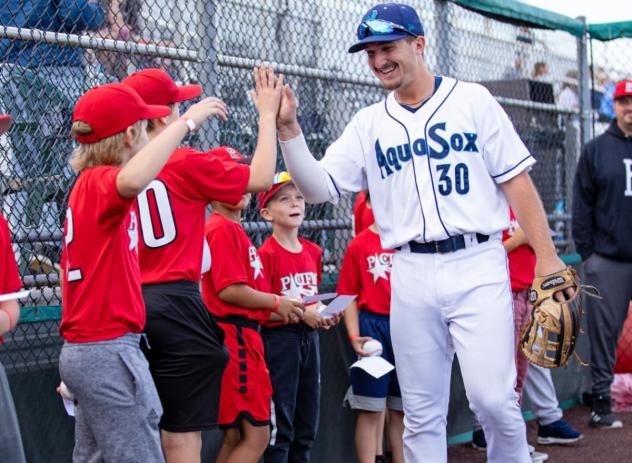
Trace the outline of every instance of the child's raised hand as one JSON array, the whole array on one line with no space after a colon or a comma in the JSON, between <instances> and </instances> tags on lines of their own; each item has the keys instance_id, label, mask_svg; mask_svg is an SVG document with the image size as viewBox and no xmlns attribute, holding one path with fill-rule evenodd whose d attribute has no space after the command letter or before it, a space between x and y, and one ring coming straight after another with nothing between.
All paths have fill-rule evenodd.
<instances>
[{"instance_id":1,"label":"child's raised hand","mask_svg":"<svg viewBox=\"0 0 632 463\"><path fill-rule=\"evenodd\" d=\"M217 117L223 121L227 121L227 111L225 103L217 97L207 97L189 108L182 117L184 119L192 119L197 127L199 127L208 119L212 117Z\"/></svg>"},{"instance_id":2,"label":"child's raised hand","mask_svg":"<svg viewBox=\"0 0 632 463\"><path fill-rule=\"evenodd\" d=\"M250 91L249 93L259 113L260 117L276 117L279 111L284 76L281 74L276 77L273 66L268 66L260 65L259 67L255 67L253 72L255 85L255 89Z\"/></svg>"}]
</instances>

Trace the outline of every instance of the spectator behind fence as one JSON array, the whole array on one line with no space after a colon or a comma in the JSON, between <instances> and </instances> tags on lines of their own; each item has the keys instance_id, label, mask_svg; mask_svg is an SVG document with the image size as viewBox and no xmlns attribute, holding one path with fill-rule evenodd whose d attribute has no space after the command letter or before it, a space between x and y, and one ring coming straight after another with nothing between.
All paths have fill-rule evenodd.
<instances>
[{"instance_id":1,"label":"spectator behind fence","mask_svg":"<svg viewBox=\"0 0 632 463\"><path fill-rule=\"evenodd\" d=\"M0 44L0 89L4 110L16 115L15 126L9 135L11 151L7 160L10 167L9 176L14 177L14 189L23 191L11 198L13 217L9 217L12 227L17 231L23 226L40 231L60 231L65 211L64 200L73 175L65 162L73 147L68 135L73 105L84 90L83 52L80 48L27 40L1 39ZM87 30L96 30L103 21L104 13L95 0L5 0L0 5L0 25L57 32L79 34ZM31 264L38 264L40 260L31 258ZM42 209L44 202L47 207Z\"/></svg>"},{"instance_id":2,"label":"spectator behind fence","mask_svg":"<svg viewBox=\"0 0 632 463\"><path fill-rule=\"evenodd\" d=\"M514 64L506 69L503 74L503 79L508 80L519 79L524 78L526 73L524 67L525 60L524 53L520 51L516 51L515 55Z\"/></svg>"},{"instance_id":3,"label":"spectator behind fence","mask_svg":"<svg viewBox=\"0 0 632 463\"><path fill-rule=\"evenodd\" d=\"M592 402L591 426L599 428L621 428L623 423L611 412L610 388L613 383L616 347L628 310L629 303L632 296L632 242L629 238L632 227L632 135L632 80L618 82L614 95L614 109L617 116L605 133L595 138L583 148L578 165L574 188L573 207L573 235L576 247L583 260L586 283L598 287L603 298L588 298L586 302L587 314L587 325L591 348Z\"/></svg>"},{"instance_id":4,"label":"spectator behind fence","mask_svg":"<svg viewBox=\"0 0 632 463\"><path fill-rule=\"evenodd\" d=\"M549 71L547 63L541 61L535 63L531 74L531 78L535 80L542 81L549 81Z\"/></svg>"},{"instance_id":5,"label":"spectator behind fence","mask_svg":"<svg viewBox=\"0 0 632 463\"><path fill-rule=\"evenodd\" d=\"M561 108L569 110L579 110L580 104L578 93L578 81L577 79L578 75L576 70L569 70L566 74L562 84L562 89L559 95L557 104Z\"/></svg>"},{"instance_id":6,"label":"spectator behind fence","mask_svg":"<svg viewBox=\"0 0 632 463\"><path fill-rule=\"evenodd\" d=\"M610 122L615 118L614 103L615 82L613 81L603 69L599 69L597 75L599 88L602 92L602 95L599 104L596 108L599 116L599 120L603 122Z\"/></svg>"}]
</instances>

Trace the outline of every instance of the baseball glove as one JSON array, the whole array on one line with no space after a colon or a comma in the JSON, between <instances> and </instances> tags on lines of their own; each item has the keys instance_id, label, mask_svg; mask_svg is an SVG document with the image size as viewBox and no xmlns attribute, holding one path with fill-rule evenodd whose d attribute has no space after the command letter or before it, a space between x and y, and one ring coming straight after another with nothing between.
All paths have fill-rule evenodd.
<instances>
[{"instance_id":1,"label":"baseball glove","mask_svg":"<svg viewBox=\"0 0 632 463\"><path fill-rule=\"evenodd\" d=\"M574 352L581 364L585 365L575 352L575 348L579 334L583 313L583 298L585 294L593 296L598 294L595 288L581 285L576 272L571 266L563 270L547 276L535 278L529 293L529 299L533 307L530 316L522 330L520 342L520 348L530 362L545 368L553 368L566 365ZM568 288L574 288L574 295L571 299L559 302L554 299L553 294ZM595 290L591 293L586 289Z\"/></svg>"}]
</instances>

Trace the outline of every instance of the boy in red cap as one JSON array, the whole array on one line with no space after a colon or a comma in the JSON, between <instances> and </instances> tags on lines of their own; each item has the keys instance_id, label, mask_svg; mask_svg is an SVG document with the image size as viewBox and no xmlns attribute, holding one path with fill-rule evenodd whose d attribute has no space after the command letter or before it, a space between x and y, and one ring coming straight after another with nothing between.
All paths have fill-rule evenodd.
<instances>
[{"instance_id":1,"label":"boy in red cap","mask_svg":"<svg viewBox=\"0 0 632 463\"><path fill-rule=\"evenodd\" d=\"M395 364L389 324L390 319L391 287L390 282L393 250L383 250L375 222L367 228L358 234L349 244L341 266L338 284L338 293L359 296L345 311L345 323L351 344L357 355L362 357L368 355L363 349L364 343L374 338L382 344L383 350L381 356L391 363ZM402 400L396 370L378 379L371 376L359 368L352 368L350 375L351 385L344 402L359 412L356 425L355 444L359 463L371 463L378 461L384 408L388 408L389 418L388 435L394 463L404 463L402 434L404 429ZM366 193L366 208L371 209L370 196Z\"/></svg>"},{"instance_id":2,"label":"boy in red cap","mask_svg":"<svg viewBox=\"0 0 632 463\"><path fill-rule=\"evenodd\" d=\"M222 379L219 412L219 426L226 431L216 463L257 463L267 446L270 438L270 403L272 392L268 369L265 364L263 343L260 334L260 323L272 317L278 320L298 322L303 313L303 305L301 301L271 293L261 260L256 249L240 224L241 213L250 199L250 193L246 193L237 205L215 201L211 202L214 212L206 222L205 233L212 258L211 270L202 275L202 290L205 303L224 332L229 355L229 361ZM243 157L236 151L231 154L238 163Z\"/></svg>"},{"instance_id":3,"label":"boy in red cap","mask_svg":"<svg viewBox=\"0 0 632 463\"><path fill-rule=\"evenodd\" d=\"M275 120L279 105L283 76L275 77L272 68L255 68L255 100L259 113L259 142L250 166L234 162L231 155L239 154L233 148L223 147L201 152L188 147L178 147L158 176L137 198L140 229L139 255L143 296L147 313L146 333L149 348L145 351L164 412L159 425L166 461L200 462L202 444L201 431L217 427L221 379L228 357L223 341L225 336L205 307L199 289L200 274L203 264L208 271L209 258L203 259L205 214L208 203L215 200L237 205L246 192L263 190L271 186L276 158L276 131ZM145 69L130 76L122 82L136 90L147 104L169 105L172 109L171 115L149 121L148 138L154 139L179 118L179 103L199 96L202 90L198 85L177 86L165 71L158 69ZM226 109L222 101L214 98L216 115L226 118Z\"/></svg>"},{"instance_id":4,"label":"boy in red cap","mask_svg":"<svg viewBox=\"0 0 632 463\"><path fill-rule=\"evenodd\" d=\"M320 359L318 329L322 327L328 328L339 321L339 317L322 318L314 305L307 307L300 324L285 324L273 320L265 321L262 333L265 349L265 355L273 390L272 405L274 409L271 422L271 439L264 455L264 463L308 462L311 448L317 432L320 401ZM304 220L305 202L302 194L295 186L288 172L280 172L275 177L273 186L268 192L260 193L258 198L261 217L272 224L272 234L258 250L273 294L301 299L306 296L317 295L322 276L322 250L318 245L298 236L298 230Z\"/></svg>"},{"instance_id":5,"label":"boy in red cap","mask_svg":"<svg viewBox=\"0 0 632 463\"><path fill-rule=\"evenodd\" d=\"M21 438L14 405L5 371L0 362L0 429L3 436L0 440L0 455L7 461L21 463L26 462L22 446ZM0 294L14 293L22 287L22 282L19 275L11 243L9 227L4 217L0 213ZM2 336L13 329L17 325L20 313L19 306L16 299L0 302L0 345L3 341ZM11 117L7 115L0 115L0 135L6 132L11 124Z\"/></svg>"},{"instance_id":6,"label":"boy in red cap","mask_svg":"<svg viewBox=\"0 0 632 463\"><path fill-rule=\"evenodd\" d=\"M169 116L170 107L147 105L129 86L114 83L92 88L77 101L73 116L72 135L79 143L69 162L79 176L69 196L62 256L62 316L60 331L65 340L59 360L61 378L76 399L76 412L74 461L164 461L159 438L158 423L162 410L146 361L139 347L141 333L145 323L145 308L142 300L138 259L138 219L132 208L134 199L156 176L180 141L189 133L191 124L199 125L216 113L213 99L206 99L192 107L178 123L174 123L149 143L147 137L146 120Z\"/></svg>"}]
</instances>

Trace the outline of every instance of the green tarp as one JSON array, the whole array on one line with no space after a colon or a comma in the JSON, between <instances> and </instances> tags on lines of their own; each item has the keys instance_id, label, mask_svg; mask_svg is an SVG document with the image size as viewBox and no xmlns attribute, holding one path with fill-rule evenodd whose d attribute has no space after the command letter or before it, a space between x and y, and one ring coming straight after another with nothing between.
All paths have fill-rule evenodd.
<instances>
[{"instance_id":1,"label":"green tarp","mask_svg":"<svg viewBox=\"0 0 632 463\"><path fill-rule=\"evenodd\" d=\"M632 38L632 21L622 21L624 22L619 22L599 24L591 24L588 28L591 38L603 41L606 41L624 37Z\"/></svg>"},{"instance_id":2,"label":"green tarp","mask_svg":"<svg viewBox=\"0 0 632 463\"><path fill-rule=\"evenodd\" d=\"M465 8L501 21L523 26L565 31L577 37L581 37L584 32L584 24L580 20L529 5L513 0L448 0L451 2ZM587 27L590 37L597 40L606 41L625 37L632 38L632 20L619 22L600 24L592 24Z\"/></svg>"}]
</instances>

